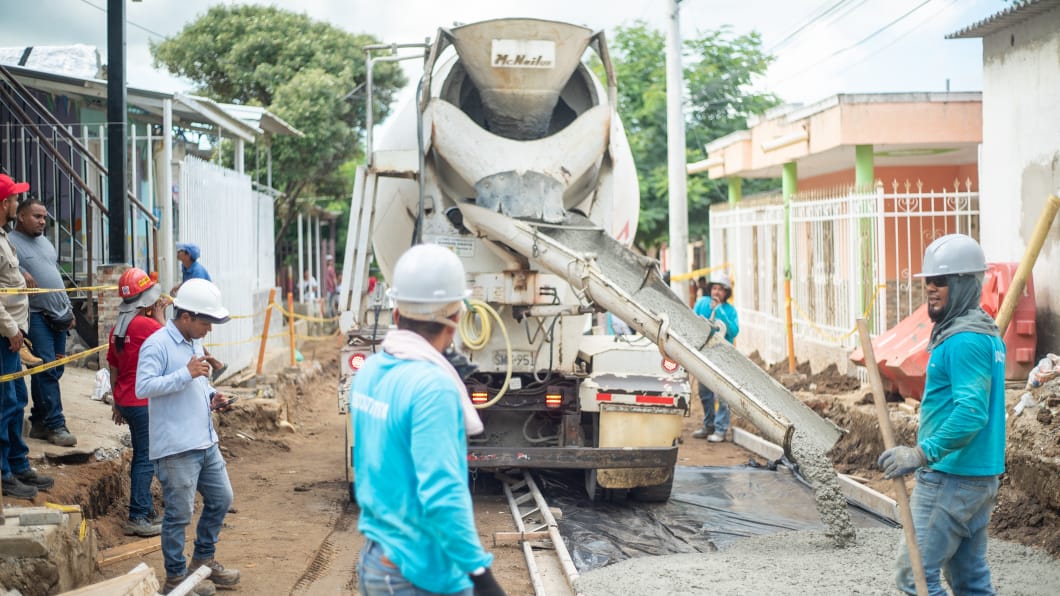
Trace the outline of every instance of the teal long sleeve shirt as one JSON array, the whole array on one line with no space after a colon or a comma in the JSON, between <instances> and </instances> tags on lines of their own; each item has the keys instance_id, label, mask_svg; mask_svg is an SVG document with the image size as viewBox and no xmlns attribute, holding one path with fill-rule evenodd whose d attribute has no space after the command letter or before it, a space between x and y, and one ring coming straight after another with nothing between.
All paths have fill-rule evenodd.
<instances>
[{"instance_id":1,"label":"teal long sleeve shirt","mask_svg":"<svg viewBox=\"0 0 1060 596\"><path fill-rule=\"evenodd\" d=\"M483 550L476 531L469 488L465 430L460 400L454 380L434 363L402 360L381 352L368 358L356 376L349 395L354 443L354 469L356 497L361 509L359 529L367 538L376 541L405 578L420 588L435 593L454 593L471 587L469 572L492 564L492 556Z\"/></svg>"},{"instance_id":2,"label":"teal long sleeve shirt","mask_svg":"<svg viewBox=\"0 0 1060 596\"><path fill-rule=\"evenodd\" d=\"M1005 440L1005 404L1004 385L1005 347L999 337L979 333L963 332L951 336L932 350L929 360L925 390L921 403L918 443L932 469L956 475L985 476L1001 474L1004 470Z\"/></svg>"},{"instance_id":3,"label":"teal long sleeve shirt","mask_svg":"<svg viewBox=\"0 0 1060 596\"><path fill-rule=\"evenodd\" d=\"M696 314L705 318L710 319L713 314L716 320L718 320L725 324L726 328L725 338L729 343L733 343L739 332L739 324L737 311L733 305L727 302L721 304L716 307L711 306L712 302L710 296L705 296L698 299L695 304L693 309Z\"/></svg>"}]
</instances>

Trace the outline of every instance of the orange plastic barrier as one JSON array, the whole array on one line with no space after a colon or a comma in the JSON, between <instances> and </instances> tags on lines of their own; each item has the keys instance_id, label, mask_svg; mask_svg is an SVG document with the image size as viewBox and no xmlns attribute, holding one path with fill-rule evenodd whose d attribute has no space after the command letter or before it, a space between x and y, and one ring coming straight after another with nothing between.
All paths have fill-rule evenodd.
<instances>
[{"instance_id":1,"label":"orange plastic barrier","mask_svg":"<svg viewBox=\"0 0 1060 596\"><path fill-rule=\"evenodd\" d=\"M902 397L920 400L923 394L928 356L926 349L933 323L929 319L926 305L922 305L911 315L873 340L873 346L886 391L899 393ZM1007 352L1006 363L1006 380L1025 380L1035 363L1036 335L1036 303L1034 298L1033 279L1028 278L1023 294L1018 302L1012 321L1004 337ZM1018 263L991 263L985 275L981 305L990 316L995 316L1011 284ZM850 359L861 366L865 363L862 349L858 348L851 353Z\"/></svg>"}]
</instances>

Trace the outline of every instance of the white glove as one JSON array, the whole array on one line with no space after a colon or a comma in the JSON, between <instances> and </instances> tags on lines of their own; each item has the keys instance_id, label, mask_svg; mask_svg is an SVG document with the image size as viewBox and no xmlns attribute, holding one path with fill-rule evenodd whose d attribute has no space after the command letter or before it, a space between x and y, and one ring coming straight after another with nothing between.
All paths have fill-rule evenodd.
<instances>
[{"instance_id":1,"label":"white glove","mask_svg":"<svg viewBox=\"0 0 1060 596\"><path fill-rule=\"evenodd\" d=\"M927 464L926 455L920 447L897 446L883 452L878 459L877 464L883 470L885 479L891 479L904 476Z\"/></svg>"}]
</instances>

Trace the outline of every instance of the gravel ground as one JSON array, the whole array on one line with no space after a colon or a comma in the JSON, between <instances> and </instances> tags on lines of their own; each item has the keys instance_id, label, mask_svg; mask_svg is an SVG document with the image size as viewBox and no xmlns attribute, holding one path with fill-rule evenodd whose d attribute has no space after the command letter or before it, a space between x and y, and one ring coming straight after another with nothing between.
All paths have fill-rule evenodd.
<instances>
[{"instance_id":1,"label":"gravel ground","mask_svg":"<svg viewBox=\"0 0 1060 596\"><path fill-rule=\"evenodd\" d=\"M856 546L838 550L822 531L789 532L743 539L718 552L647 557L631 559L581 575L576 585L580 596L624 594L652 595L713 594L728 595L767 594L771 596L815 594L854 595L895 594L893 571L901 529L858 529ZM995 590L1007 596L1060 594L1060 562L1039 551L1017 544L991 539L988 554Z\"/></svg>"}]
</instances>

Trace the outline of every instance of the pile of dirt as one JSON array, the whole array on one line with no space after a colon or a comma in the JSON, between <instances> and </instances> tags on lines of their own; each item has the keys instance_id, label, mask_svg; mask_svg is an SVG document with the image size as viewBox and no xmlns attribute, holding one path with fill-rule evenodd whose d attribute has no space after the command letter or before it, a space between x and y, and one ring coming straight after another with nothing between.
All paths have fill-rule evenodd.
<instances>
[{"instance_id":1,"label":"pile of dirt","mask_svg":"<svg viewBox=\"0 0 1060 596\"><path fill-rule=\"evenodd\" d=\"M817 373L813 373L809 362L797 363L795 374L789 373L789 366L786 360L777 362L770 366L766 364L756 350L748 357L771 376L792 392L801 391L818 394L838 394L856 390L860 387L860 381L856 378L839 372L837 366L833 363Z\"/></svg>"}]
</instances>

